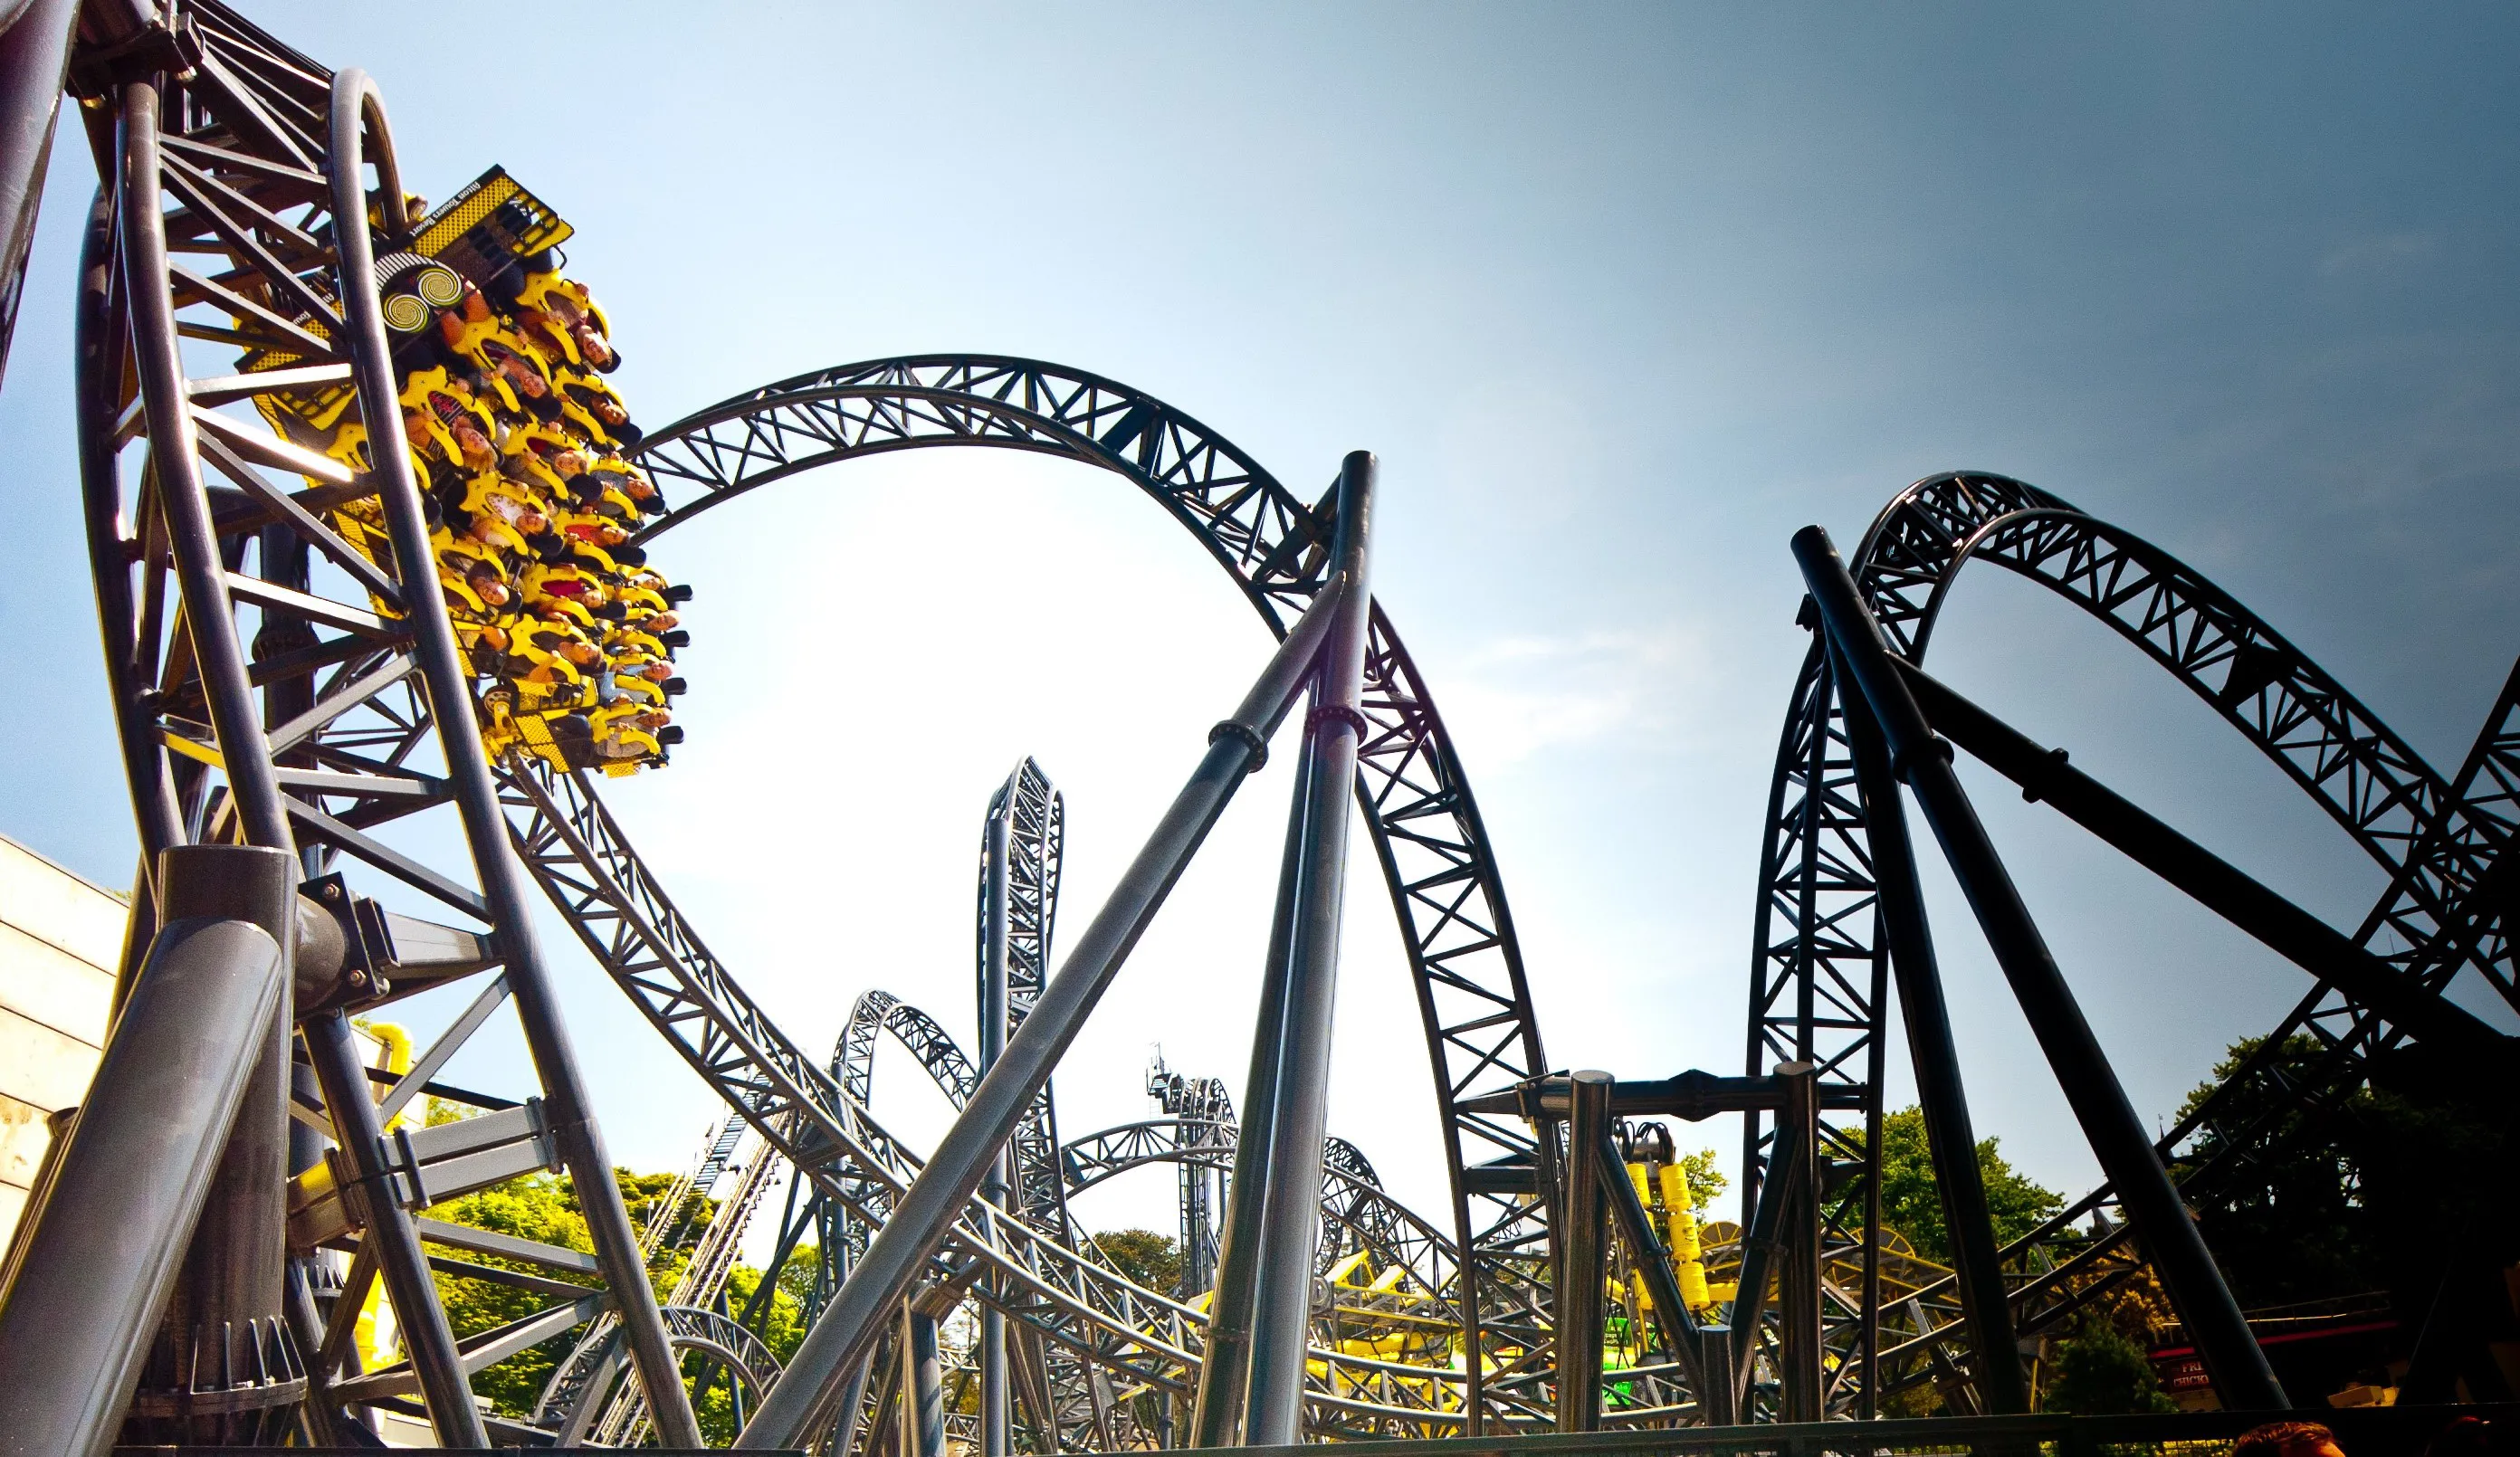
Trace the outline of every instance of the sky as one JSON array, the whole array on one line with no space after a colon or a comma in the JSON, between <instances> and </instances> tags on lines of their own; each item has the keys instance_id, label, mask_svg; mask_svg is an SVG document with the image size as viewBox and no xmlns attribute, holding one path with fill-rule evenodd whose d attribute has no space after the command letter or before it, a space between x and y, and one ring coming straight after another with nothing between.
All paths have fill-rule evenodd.
<instances>
[{"instance_id":1,"label":"sky","mask_svg":"<svg viewBox=\"0 0 2520 1457\"><path fill-rule=\"evenodd\" d=\"M651 427L771 379L850 361L947 350L1029 355L1114 377L1191 413L1308 495L1357 447L1382 459L1374 587L1431 686L1480 801L1519 931L1551 1063L1641 1077L1740 1069L1760 819L1802 635L1789 535L1818 521L1850 550L1881 504L1914 478L1964 466L2022 477L2167 548L2253 606L2446 772L2453 771L2520 648L2520 16L2493 6L1202 6L701 7L547 2L531 29L564 48L526 60L391 7L256 3L247 13L305 52L382 82L408 185L437 199L498 162L575 224L569 267L606 304L627 362L614 381ZM1067 934L1083 926L1268 652L1269 638L1194 542L1116 476L1039 458L958 450L856 462L771 488L663 538L652 560L698 590L675 765L605 792L700 933L801 1046L828 1047L859 992L879 986L970 1033L972 873L987 796L1030 753L1068 796ZM2317 913L2350 931L2381 888L2381 871L2202 704L2062 602L1985 568L1963 576L1934 639L1935 673ZM58 155L0 410L12 529L0 534L1 831L106 884L129 883L134 844L101 680L68 428L69 275L89 163ZM1964 764L1983 815L2140 1113L2168 1115L2233 1038L2267 1031L2305 987L2300 974L2052 816ZM1242 1082L1291 752L1242 793L1072 1051L1057 1082L1066 1135L1148 1116L1147 1060ZM1443 1204L1431 1082L1388 899L1369 862L1350 881L1330 1121L1420 1210ZM1924 868L1977 1126L2033 1177L2079 1192L2096 1170L1945 871ZM643 1168L681 1167L714 1115L707 1095L551 920L543 927L615 1157ZM948 1114L904 1056L878 1062L877 1113L916 1140ZM1090 1197L1088 1222L1170 1224L1170 1180L1157 1172ZM448 1077L522 1091L515 1038L487 1037ZM423 1035L454 1014L440 995L396 1008ZM1732 1159L1738 1128L1712 1122L1678 1132ZM1888 1096L1912 1096L1895 1045Z\"/></svg>"}]
</instances>

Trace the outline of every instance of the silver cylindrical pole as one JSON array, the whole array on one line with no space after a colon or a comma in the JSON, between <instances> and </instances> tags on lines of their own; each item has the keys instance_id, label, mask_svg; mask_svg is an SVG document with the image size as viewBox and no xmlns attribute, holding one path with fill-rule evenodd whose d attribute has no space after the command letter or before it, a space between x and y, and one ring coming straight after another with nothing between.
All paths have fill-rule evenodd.
<instances>
[{"instance_id":1,"label":"silver cylindrical pole","mask_svg":"<svg viewBox=\"0 0 2520 1457\"><path fill-rule=\"evenodd\" d=\"M1249 1445L1292 1444L1301 1441L1304 1385L1320 1214L1322 1150L1327 1118L1348 836L1360 745L1366 726L1361 707L1370 610L1369 545L1376 462L1371 452L1357 451L1343 460L1333 558L1350 590L1318 663L1306 729L1311 761L1287 973L1282 1050L1277 1085L1254 1303L1244 1438Z\"/></svg>"},{"instance_id":2,"label":"silver cylindrical pole","mask_svg":"<svg viewBox=\"0 0 2520 1457\"><path fill-rule=\"evenodd\" d=\"M1213 729L1208 750L1114 890L971 1096L928 1162L792 1357L781 1381L738 1438L738 1447L791 1447L811 1431L815 1416L860 1355L870 1348L1024 1116L1134 946L1291 706L1346 594L1344 583L1326 587L1289 634L1233 716Z\"/></svg>"},{"instance_id":3,"label":"silver cylindrical pole","mask_svg":"<svg viewBox=\"0 0 2520 1457\"><path fill-rule=\"evenodd\" d=\"M1020 765L1001 791L986 820L983 890L985 905L977 1038L979 1069L984 1076L1003 1054L1010 1018L1009 946L1010 928L1009 897L1011 830L1022 771ZM1010 1441L1010 1396L1006 1318L994 1303L980 1310L979 1350L979 1429L981 1457L1007 1457ZM1008 1197L1010 1153L1002 1146L982 1183L982 1198L1004 1209Z\"/></svg>"},{"instance_id":4,"label":"silver cylindrical pole","mask_svg":"<svg viewBox=\"0 0 2520 1457\"><path fill-rule=\"evenodd\" d=\"M1554 1303L1556 1387L1555 1425L1559 1433L1595 1432L1599 1429L1607 1212L1600 1185L1610 1171L1601 1167L1601 1151L1610 1138L1609 1095L1614 1079L1600 1070L1580 1070L1570 1074L1567 1146L1560 1214L1566 1227L1557 1234L1557 1285Z\"/></svg>"}]
</instances>

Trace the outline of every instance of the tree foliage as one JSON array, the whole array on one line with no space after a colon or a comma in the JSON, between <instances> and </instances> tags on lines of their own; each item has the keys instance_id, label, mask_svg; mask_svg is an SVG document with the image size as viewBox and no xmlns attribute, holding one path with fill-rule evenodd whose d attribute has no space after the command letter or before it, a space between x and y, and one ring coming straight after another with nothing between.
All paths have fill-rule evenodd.
<instances>
[{"instance_id":1,"label":"tree foliage","mask_svg":"<svg viewBox=\"0 0 2520 1457\"><path fill-rule=\"evenodd\" d=\"M432 1217L587 1253L594 1249L575 1193L562 1176L538 1171L432 1208ZM649 1278L659 1300L667 1296L688 1266L694 1249L721 1212L715 1201L694 1197L675 1210L663 1204L677 1176L615 1169L616 1181L636 1226L663 1219L666 1238L649 1260ZM552 1297L480 1278L440 1270L434 1278L458 1340L529 1316L552 1303ZM489 1396L500 1415L526 1418L556 1369L584 1332L580 1326L487 1368L472 1379L475 1392ZM783 1363L803 1336L802 1300L818 1252L806 1246L790 1257L765 1317L765 1340ZM734 1437L732 1397L722 1371L695 1397L704 1431L718 1443ZM726 1296L730 1308L741 1313L765 1277L762 1271L738 1263L730 1273ZM465 1262L554 1278L547 1268L492 1257L467 1255ZM704 1364L697 1358L686 1361L686 1378L697 1387ZM431 1122L445 1122L452 1116L443 1106L430 1109Z\"/></svg>"},{"instance_id":2,"label":"tree foliage","mask_svg":"<svg viewBox=\"0 0 2520 1457\"><path fill-rule=\"evenodd\" d=\"M2490 1299L2500 1294L2494 1274L2520 1255L2520 1143L2504 1116L2509 1095L2491 1070L2473 1068L2414 1044L2378 1061L2369 1082L2335 1090L2306 1108L2300 1089L2325 1083L2323 1044L2307 1036L2295 1038L2244 1078L2241 1069L2265 1048L2263 1038L2234 1042L2209 1082L2192 1090L2181 1113L2194 1112L2220 1083L2231 1083L2212 1121L2182 1149L2182 1171L2232 1155L2194 1198L2202 1229L2244 1308L2285 1304L2386 1290L2403 1321L2420 1325L2444 1288L2445 1267L2454 1270L2452 1295Z\"/></svg>"},{"instance_id":3,"label":"tree foliage","mask_svg":"<svg viewBox=\"0 0 2520 1457\"><path fill-rule=\"evenodd\" d=\"M1136 1283L1160 1294L1173 1295L1182 1279L1183 1259L1176 1238L1142 1228L1130 1228L1094 1234L1094 1242L1115 1266Z\"/></svg>"},{"instance_id":4,"label":"tree foliage","mask_svg":"<svg viewBox=\"0 0 2520 1457\"><path fill-rule=\"evenodd\" d=\"M1708 1148L1680 1156L1678 1161L1682 1169L1693 1207L1702 1216L1729 1186L1730 1179L1716 1168L1716 1151Z\"/></svg>"},{"instance_id":5,"label":"tree foliage","mask_svg":"<svg viewBox=\"0 0 2520 1457\"><path fill-rule=\"evenodd\" d=\"M2086 1320L2078 1333L2059 1344L2041 1403L2046 1410L2086 1415L2111 1415L2177 1410L2176 1404L2162 1390L2144 1347L2105 1320Z\"/></svg>"},{"instance_id":6,"label":"tree foliage","mask_svg":"<svg viewBox=\"0 0 2520 1457\"><path fill-rule=\"evenodd\" d=\"M563 1180L550 1173L533 1173L428 1210L431 1217L587 1253L593 1250L586 1223ZM434 1278L454 1334L460 1340L533 1314L552 1302L551 1297L483 1279L439 1271ZM526 1349L475 1375L473 1391L491 1398L498 1413L519 1418L529 1416L534 1402L576 1338L573 1331ZM494 1257L472 1256L466 1262L551 1277L551 1270Z\"/></svg>"},{"instance_id":7,"label":"tree foliage","mask_svg":"<svg viewBox=\"0 0 2520 1457\"><path fill-rule=\"evenodd\" d=\"M1952 1258L1950 1241L1920 1108L1913 1106L1883 1115L1880 1175L1883 1224L1905 1236L1919 1256L1946 1264ZM2064 1197L2018 1172L2000 1155L1998 1138L1980 1139L1975 1151L1998 1244L2026 1233L2064 1208Z\"/></svg>"}]
</instances>

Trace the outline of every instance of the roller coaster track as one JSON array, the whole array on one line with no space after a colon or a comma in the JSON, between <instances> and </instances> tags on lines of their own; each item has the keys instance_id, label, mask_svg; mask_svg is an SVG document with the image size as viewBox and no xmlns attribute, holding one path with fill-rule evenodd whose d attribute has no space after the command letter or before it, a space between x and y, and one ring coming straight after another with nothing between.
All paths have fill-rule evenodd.
<instances>
[{"instance_id":1,"label":"roller coaster track","mask_svg":"<svg viewBox=\"0 0 2520 1457\"><path fill-rule=\"evenodd\" d=\"M1028 1016L1049 974L1063 854L1064 799L1028 756L992 797L988 817L1007 818L1010 855L1008 885L1008 1034ZM1046 1228L1067 1228L1063 1187L1057 1172L1058 1140L1052 1085L1046 1084L1034 1108L1012 1140L1015 1206ZM988 929L988 880L985 863L978 877L977 979L985 982ZM982 855L985 861L987 836L984 828Z\"/></svg>"},{"instance_id":2,"label":"roller coaster track","mask_svg":"<svg viewBox=\"0 0 2520 1457\"><path fill-rule=\"evenodd\" d=\"M980 1076L978 1067L940 1025L920 1009L877 989L860 995L832 1055L832 1071L846 1092L862 1106L872 1106L876 1041L887 1033L914 1057L958 1112L965 1106ZM1018 1336L1019 1353L1027 1366L1024 1385L1065 1447L1082 1443L1105 1450L1134 1444L1124 1409L1111 1399L1107 1382L1066 1348L1044 1349L1038 1341ZM1034 1227L1098 1266L1112 1268L1102 1249L1069 1221L1053 1137L1039 1131L1051 1121L1050 1092L1046 1087L1024 1125L1035 1136L1011 1140L1017 1158L1016 1193L1051 1189L1024 1201L1018 1211ZM874 1228L843 1211L829 1213L809 1207L804 1215L827 1228L836 1216L840 1239L824 1247L825 1282L834 1286L863 1253ZM1056 843L1051 837L1036 837L1034 850ZM1015 776L1030 771L1040 780L1028 760ZM1033 938L1036 965L1041 941Z\"/></svg>"},{"instance_id":3,"label":"roller coaster track","mask_svg":"<svg viewBox=\"0 0 2520 1457\"><path fill-rule=\"evenodd\" d=\"M2029 485L1998 475L1959 473L1927 478L1895 497L1869 529L1849 567L1895 653L1919 663L1959 566L1981 557L2047 588L2117 632L2204 700L2318 804L2391 876L2390 887L2354 938L2435 993L2468 966L2516 1007L2509 948L2490 883L2513 830L2514 784L2520 784L2520 673L2514 674L2453 788L2336 681L2224 591L2163 551ZM1825 1077L1866 1089L1867 1126L1832 1128L1834 1149L1874 1168L1885 952L1876 936L1868 836L1849 751L1838 685L1817 641L1794 687L1772 791L1759 897L1748 1043L1749 1072L1797 1056L1819 1061ZM2104 1187L2005 1250L2018 1274L2011 1297L2023 1331L2044 1329L2135 1266L2126 1227L2098 1243L2074 1240L2069 1225L2109 1201ZM2398 1036L2377 1013L2324 984L2316 988L2265 1043L2271 1054L2299 1031L2318 1036L2332 1050L2318 1085L2293 1089L2305 1104L2343 1084ZM1841 1360L1832 1399L1841 1410L1921 1378L1920 1355L1959 1334L1948 1320L1881 1354L1882 1370L1862 1359ZM1860 1356L1880 1302L1833 1293L1829 1338L1847 1355ZM1857 1248L1878 1220L1852 1214L1867 1186L1835 1209L1830 1237ZM1755 1180L1763 1129L1752 1117L1744 1165ZM2201 1125L2192 1117L2161 1141L2165 1158ZM1921 1293L1948 1299L1948 1280Z\"/></svg>"},{"instance_id":4,"label":"roller coaster track","mask_svg":"<svg viewBox=\"0 0 2520 1457\"><path fill-rule=\"evenodd\" d=\"M1458 1253L1447 1237L1384 1192L1368 1159L1348 1141L1334 1137L1325 1140L1323 1232L1315 1253L1317 1268L1327 1271L1342 1258L1362 1248L1383 1268L1402 1267L1424 1290L1449 1300L1458 1288ZM1236 1126L1230 1123L1161 1118L1116 1126L1078 1138L1061 1149L1060 1163L1071 1195L1147 1165L1191 1164L1230 1172L1236 1145Z\"/></svg>"},{"instance_id":5,"label":"roller coaster track","mask_svg":"<svg viewBox=\"0 0 2520 1457\"><path fill-rule=\"evenodd\" d=\"M641 534L643 542L747 491L840 461L909 449L975 445L1039 452L1102 467L1130 479L1175 514L1233 579L1279 637L1319 588L1329 521L1205 425L1148 394L1102 377L1034 361L970 355L933 355L871 361L792 377L719 403L648 436L640 460L677 505ZM1534 1182L1534 1133L1519 1120L1467 1109L1469 1099L1508 1090L1548 1069L1498 869L1466 780L1424 684L1378 606L1368 648L1358 791L1404 934L1438 1090L1459 1248L1465 1250L1470 1299L1462 1302L1471 1345L1503 1362L1505 1376L1529 1387L1545 1376L1548 1298L1545 1215ZM1488 1378L1479 1360L1470 1362L1475 1407Z\"/></svg>"},{"instance_id":6,"label":"roller coaster track","mask_svg":"<svg viewBox=\"0 0 2520 1457\"><path fill-rule=\"evenodd\" d=\"M874 1228L920 1170L920 1162L822 1067L800 1051L736 983L671 903L582 775L554 773L537 761L502 765L517 850L598 961L665 1038L727 1102L852 1219ZM1193 1388L1204 1318L1186 1305L1144 1288L1018 1216L975 1199L952 1230L932 1269L932 1279L985 1300L1045 1342L1070 1351L1124 1385L1184 1392ZM1452 1396L1431 1391L1425 1370L1319 1351L1337 1389L1365 1395L1312 1394L1309 1409L1317 1431L1353 1434L1445 1426L1460 1421ZM993 1286L972 1279L985 1267L999 1277Z\"/></svg>"},{"instance_id":7,"label":"roller coaster track","mask_svg":"<svg viewBox=\"0 0 2520 1457\"><path fill-rule=\"evenodd\" d=\"M1324 1196L1315 1265L1325 1274L1349 1254L1363 1251L1380 1270L1402 1268L1429 1298L1415 1302L1421 1317L1436 1303L1446 1320L1459 1320L1448 1297L1457 1287L1460 1260L1449 1240L1384 1192L1367 1155L1346 1140L1332 1136L1324 1145ZM847 1095L871 1107L875 1043L888 1034L911 1055L957 1110L965 1104L979 1075L975 1064L931 1016L882 991L869 991L859 996L833 1058L833 1070ZM1227 1172L1232 1168L1236 1128L1230 1121L1165 1119L1116 1126L1060 1147L1049 1171L1070 1195L1149 1164L1190 1165ZM1099 1438L1110 1444L1114 1403L1105 1395L1093 1413L1075 1399L1089 1393L1090 1372L1062 1363L1054 1352L1044 1364L1053 1398L1060 1407L1063 1432L1096 1423ZM1055 1236L1102 1266L1110 1264L1091 1236L1069 1221ZM850 1220L845 1248L853 1257L869 1231ZM1322 1347L1336 1348L1335 1321L1326 1320L1316 1334ZM1065 1219L1064 1196L1055 1210Z\"/></svg>"}]
</instances>

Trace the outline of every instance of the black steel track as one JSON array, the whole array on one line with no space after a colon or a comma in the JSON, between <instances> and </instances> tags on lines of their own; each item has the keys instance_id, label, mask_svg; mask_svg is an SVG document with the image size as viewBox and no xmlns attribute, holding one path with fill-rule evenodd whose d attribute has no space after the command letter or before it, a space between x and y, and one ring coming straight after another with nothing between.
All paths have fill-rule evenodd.
<instances>
[{"instance_id":1,"label":"black steel track","mask_svg":"<svg viewBox=\"0 0 2520 1457\"><path fill-rule=\"evenodd\" d=\"M1958 568L1980 557L2044 586L2116 631L2209 704L2301 788L2392 876L2355 939L2433 993L2471 966L2510 1004L2518 1007L2508 942L2484 889L2513 831L2514 786L2520 784L2520 675L2513 676L2453 788L2342 685L2228 594L2162 550L2024 482L1986 473L1953 473L1923 479L1893 498L1868 530L1849 568L1895 653L1919 663ZM1869 848L1838 694L1817 641L1797 681L1779 750L1763 849L1747 1042L1749 1072L1797 1056L1821 1062L1824 1077L1866 1088L1867 1127L1837 1127L1832 1139L1849 1160L1870 1166L1877 1123L1884 953L1876 935ZM2318 986L2269 1040L2271 1048L2305 1030L2332 1046L2328 1079L2297 1092L2306 1101L2340 1083L2399 1035L2377 1013L2329 987ZM2038 1258L2038 1245L2110 1198L2102 1188L2005 1253L2033 1264L2012 1295L2028 1331L2052 1322L2074 1302L2063 1278ZM2126 1262L2123 1250L2083 1250L2074 1264L2086 1274ZM1872 1224L1841 1201L1834 1232L1851 1245ZM1746 1137L1746 1169L1754 1182L1765 1130L1754 1114ZM1890 1362L1878 1381L1884 1388L1916 1378L1913 1362ZM1912 1357L1929 1342L1919 1330L1889 1356ZM2165 1156L2199 1126L2192 1119L2163 1139ZM1943 1323L1934 1341L1959 1334ZM1844 1347L1868 1337L1845 1330Z\"/></svg>"},{"instance_id":2,"label":"black steel track","mask_svg":"<svg viewBox=\"0 0 2520 1457\"><path fill-rule=\"evenodd\" d=\"M1280 638L1321 585L1329 520L1204 424L1146 393L1099 376L1035 361L972 355L933 355L872 361L791 377L712 406L648 436L640 459L676 506L643 533L643 541L744 492L845 459L932 446L986 446L1053 454L1129 477L1190 528ZM1372 728L1360 752L1359 792L1407 943L1440 1100L1457 1235L1476 1297L1462 1303L1481 1348L1510 1347L1525 1364L1547 1351L1544 1214L1530 1191L1531 1134L1521 1121L1468 1111L1465 1101L1509 1088L1547 1069L1507 900L1471 792L1429 693L1392 627L1377 607L1371 626L1364 709Z\"/></svg>"}]
</instances>

